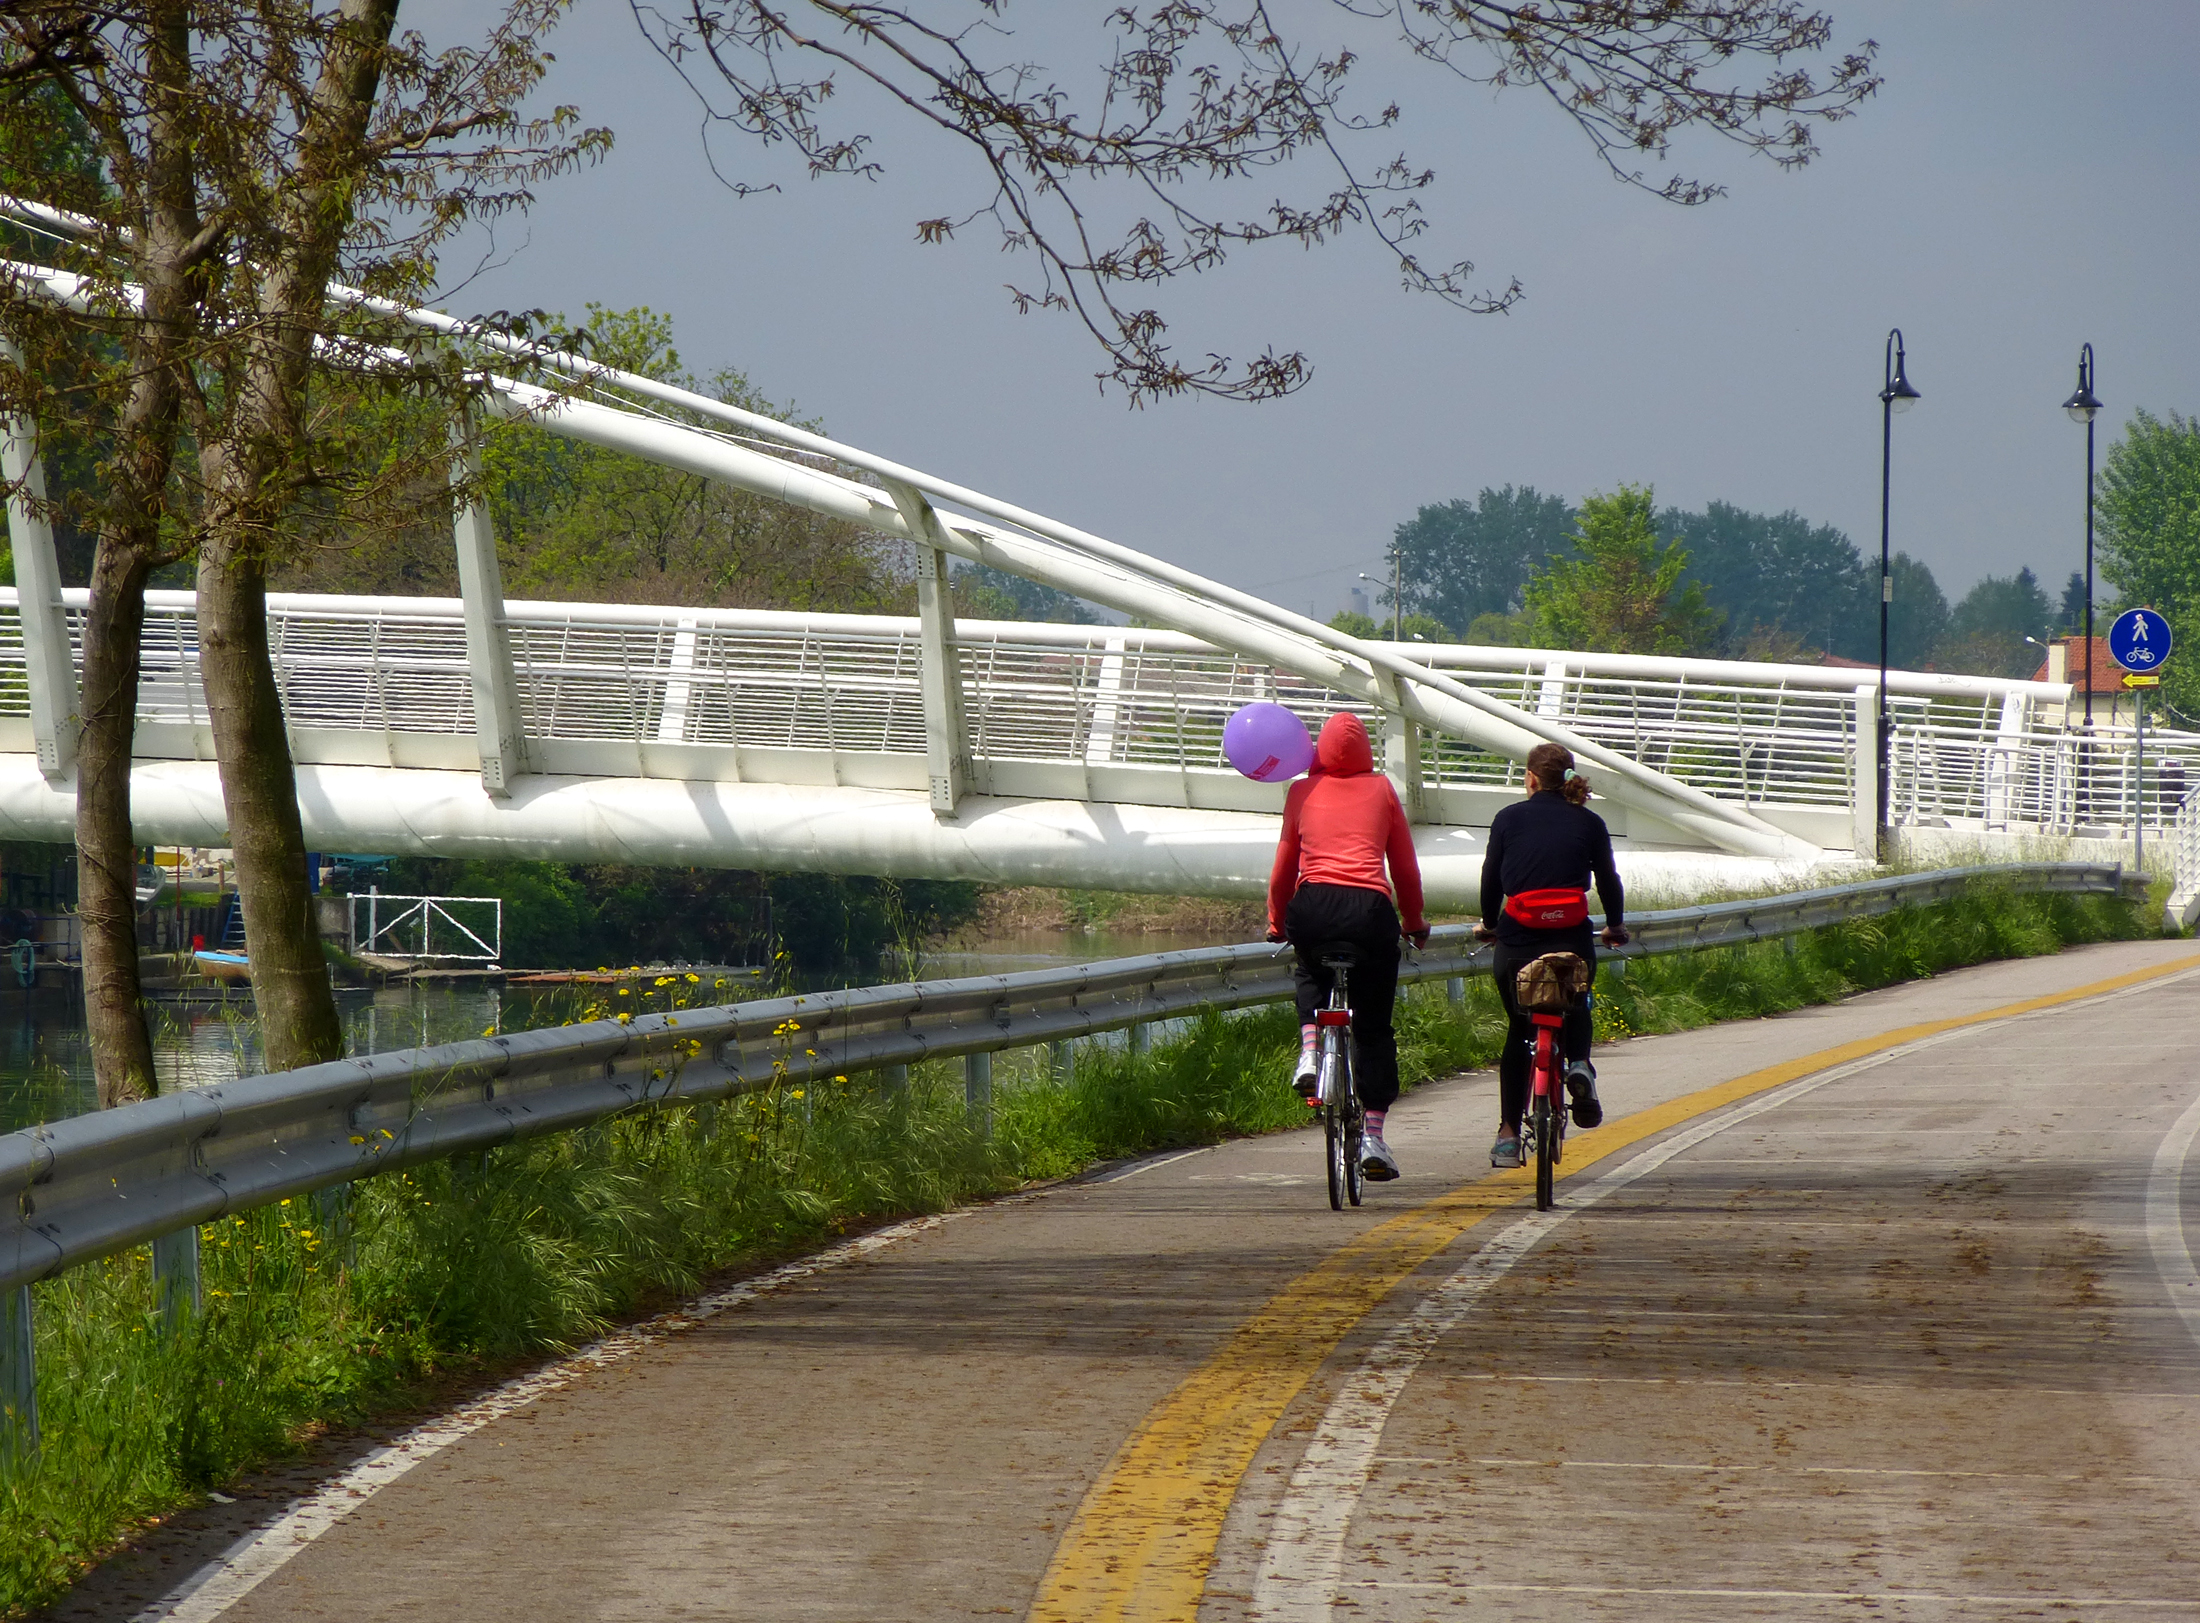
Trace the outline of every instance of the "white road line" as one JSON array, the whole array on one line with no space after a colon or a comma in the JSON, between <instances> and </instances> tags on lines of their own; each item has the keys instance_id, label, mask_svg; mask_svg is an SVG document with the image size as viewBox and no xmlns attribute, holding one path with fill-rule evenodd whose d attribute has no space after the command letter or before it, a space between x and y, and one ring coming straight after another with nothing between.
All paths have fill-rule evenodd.
<instances>
[{"instance_id":1,"label":"white road line","mask_svg":"<svg viewBox=\"0 0 2200 1623\"><path fill-rule=\"evenodd\" d=\"M996 1201L989 1207L969 1207L894 1224L693 1301L651 1320L604 1337L552 1366L506 1383L479 1400L418 1427L370 1454L305 1498L268 1526L248 1535L133 1618L130 1623L210 1623L379 1491L449 1445L594 1371L619 1362L676 1333L804 1279L853 1263L961 1216L1009 1203Z\"/></svg>"},{"instance_id":2,"label":"white road line","mask_svg":"<svg viewBox=\"0 0 2200 1623\"><path fill-rule=\"evenodd\" d=\"M1640 1587L1482 1582L1423 1582L1381 1581L1350 1584L1354 1590L1508 1593L1619 1597L1728 1599L1743 1600L1821 1600L1859 1602L1923 1602L1956 1605L2020 1606L2042 1610L2077 1607L2137 1607L2200 1610L2200 1598L2072 1596L2049 1593L2011 1594L1977 1594L1892 1590L1801 1590L1783 1589Z\"/></svg>"},{"instance_id":3,"label":"white road line","mask_svg":"<svg viewBox=\"0 0 2200 1623\"><path fill-rule=\"evenodd\" d=\"M2155 1264L2172 1303L2195 1340L2200 1342L2200 1277L2184 1234L2181 1195L2186 1162L2196 1137L2200 1137L2200 1098L2196 1100L2175 1122L2156 1150L2145 1196L2146 1229Z\"/></svg>"},{"instance_id":4,"label":"white road line","mask_svg":"<svg viewBox=\"0 0 2200 1623\"><path fill-rule=\"evenodd\" d=\"M1389 1410L1430 1351L1533 1246L1568 1216L1645 1177L1685 1150L1810 1092L1956 1035L1945 1032L1784 1086L1672 1135L1580 1189L1565 1192L1554 1209L1521 1218L1483 1246L1371 1350L1324 1414L1272 1519L1253 1593L1252 1616L1264 1623L1327 1623L1341 1581L1346 1530L1370 1476Z\"/></svg>"},{"instance_id":5,"label":"white road line","mask_svg":"<svg viewBox=\"0 0 2200 1623\"><path fill-rule=\"evenodd\" d=\"M1110 1183L1124 1180L1141 1174L1206 1152L1215 1146L1201 1146L1195 1148L1160 1154L1136 1161L1128 1165L1083 1181L1092 1184Z\"/></svg>"}]
</instances>

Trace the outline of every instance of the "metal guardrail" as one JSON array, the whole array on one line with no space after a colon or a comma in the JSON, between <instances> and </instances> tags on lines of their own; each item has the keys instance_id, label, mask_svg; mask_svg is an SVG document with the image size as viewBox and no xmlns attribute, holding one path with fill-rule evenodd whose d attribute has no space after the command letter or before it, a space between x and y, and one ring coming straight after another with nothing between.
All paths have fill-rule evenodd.
<instances>
[{"instance_id":1,"label":"metal guardrail","mask_svg":"<svg viewBox=\"0 0 2200 1623\"><path fill-rule=\"evenodd\" d=\"M0 1137L0 1419L0 1455L37 1441L29 1282L150 1240L167 1314L197 1305L197 1227L229 1214L389 1171L600 1121L646 1103L713 1100L761 1088L962 1055L975 1102L989 1086L992 1052L1143 1026L1168 1018L1287 999L1292 990L1287 950L1262 943L1159 954L1014 974L880 986L550 1029L353 1059L197 1088ZM2143 901L2147 880L2110 865L2021 864L1959 869L1636 916L1629 945L1605 956L1632 958L1746 943L1950 899L1973 881L2002 882L2022 891L2112 893ZM1466 925L1446 925L1401 966L1401 981L1419 982L1463 976L1485 952Z\"/></svg>"},{"instance_id":2,"label":"metal guardrail","mask_svg":"<svg viewBox=\"0 0 2200 1623\"><path fill-rule=\"evenodd\" d=\"M395 1169L594 1122L647 1102L708 1100L774 1085L1082 1037L1191 1014L1280 1000L1290 995L1289 957L1269 944L1245 944L994 976L878 986L550 1029L364 1057L208 1086L0 1136L0 1290L251 1207ZM1973 881L2003 882L2024 890L2143 894L2144 879L2109 865L2025 864L1961 869L1641 915L1631 921L1634 941L1611 956L1636 957L1743 943L1949 899ZM1401 980L1421 982L1466 974L1481 953L1465 924L1438 928L1428 948L1402 966Z\"/></svg>"}]
</instances>

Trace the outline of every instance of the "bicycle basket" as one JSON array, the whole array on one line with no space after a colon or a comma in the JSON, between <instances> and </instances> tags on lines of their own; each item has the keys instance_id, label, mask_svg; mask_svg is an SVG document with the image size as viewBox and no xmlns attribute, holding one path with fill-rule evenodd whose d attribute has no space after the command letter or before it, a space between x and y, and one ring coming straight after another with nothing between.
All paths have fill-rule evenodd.
<instances>
[{"instance_id":1,"label":"bicycle basket","mask_svg":"<svg viewBox=\"0 0 2200 1623\"><path fill-rule=\"evenodd\" d=\"M1570 953L1550 953L1537 958L1519 971L1516 981L1516 1000L1520 1008L1530 1011L1552 1013L1562 1012L1572 1007L1588 989L1589 975L1588 966L1580 956Z\"/></svg>"}]
</instances>

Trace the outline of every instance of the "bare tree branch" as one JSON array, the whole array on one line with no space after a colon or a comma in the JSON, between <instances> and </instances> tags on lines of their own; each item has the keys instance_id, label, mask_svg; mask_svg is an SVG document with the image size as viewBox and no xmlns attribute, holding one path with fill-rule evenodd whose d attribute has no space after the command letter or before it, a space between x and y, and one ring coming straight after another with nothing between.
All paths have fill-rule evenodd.
<instances>
[{"instance_id":1,"label":"bare tree branch","mask_svg":"<svg viewBox=\"0 0 2200 1623\"><path fill-rule=\"evenodd\" d=\"M1011 56L1010 0L937 0L927 7L860 0L628 0L641 30L701 101L708 127L724 124L765 149L791 149L813 178L878 176L877 136L837 117L842 80L867 87L933 134L953 137L977 158L991 191L983 201L915 222L919 241L943 244L980 217L993 220L1005 249L1034 256L1038 279L1007 288L1016 309L1069 311L1106 350L1101 382L1123 387L1134 403L1189 390L1251 400L1291 392L1311 375L1297 351L1183 363L1145 290L1220 267L1238 249L1283 240L1309 247L1366 230L1389 252L1405 285L1471 312L1503 312L1523 295L1519 283L1477 288L1472 263L1432 264L1414 246L1429 227L1419 199L1435 176L1395 150L1369 161L1361 150L1402 117L1397 101L1362 107L1347 97L1361 55L1278 27L1267 0L1161 0L1095 12L1109 42L1093 88L1077 96L1040 65ZM1724 188L1685 174L1653 182L1639 165L1667 158L1678 133L1699 128L1794 169L1816 154L1814 126L1849 116L1879 85L1869 41L1819 75L1799 64L1830 46L1831 19L1791 0L1330 0L1346 31L1379 31L1451 77L1496 88L1534 84L1579 126L1615 176L1679 204L1704 203ZM1220 205L1262 175L1309 156L1325 178L1303 196L1276 195L1257 214L1233 218ZM736 194L777 188L720 173ZM1146 201L1113 229L1125 195Z\"/></svg>"}]
</instances>

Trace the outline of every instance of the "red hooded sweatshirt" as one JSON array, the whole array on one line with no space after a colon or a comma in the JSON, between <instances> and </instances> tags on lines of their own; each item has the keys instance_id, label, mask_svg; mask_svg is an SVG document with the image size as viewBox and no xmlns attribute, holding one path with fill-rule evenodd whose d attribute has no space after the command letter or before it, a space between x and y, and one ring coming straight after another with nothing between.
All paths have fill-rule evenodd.
<instances>
[{"instance_id":1,"label":"red hooded sweatshirt","mask_svg":"<svg viewBox=\"0 0 2200 1623\"><path fill-rule=\"evenodd\" d=\"M1407 933L1424 928L1422 883L1404 811L1388 778L1374 772L1367 732L1356 715L1340 712L1329 719L1319 735L1316 770L1288 790L1283 825L1268 891L1270 922L1280 933L1286 908L1301 882L1360 887L1395 895ZM1390 882L1385 883L1384 862L1388 858Z\"/></svg>"}]
</instances>

